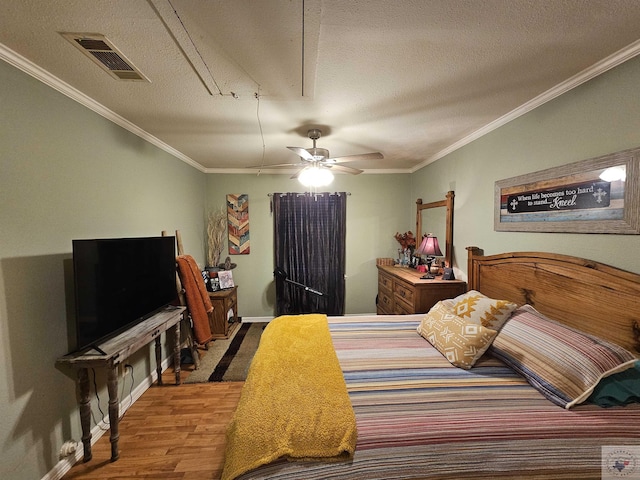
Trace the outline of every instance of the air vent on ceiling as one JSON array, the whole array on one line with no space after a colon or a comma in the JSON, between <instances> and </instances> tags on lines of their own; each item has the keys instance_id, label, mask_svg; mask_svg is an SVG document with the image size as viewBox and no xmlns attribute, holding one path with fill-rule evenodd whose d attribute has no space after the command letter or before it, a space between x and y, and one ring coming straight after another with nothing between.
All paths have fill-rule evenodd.
<instances>
[{"instance_id":1,"label":"air vent on ceiling","mask_svg":"<svg viewBox=\"0 0 640 480\"><path fill-rule=\"evenodd\" d=\"M149 81L108 39L104 35L98 34L72 33L62 33L63 36L87 56L116 79L122 80Z\"/></svg>"}]
</instances>

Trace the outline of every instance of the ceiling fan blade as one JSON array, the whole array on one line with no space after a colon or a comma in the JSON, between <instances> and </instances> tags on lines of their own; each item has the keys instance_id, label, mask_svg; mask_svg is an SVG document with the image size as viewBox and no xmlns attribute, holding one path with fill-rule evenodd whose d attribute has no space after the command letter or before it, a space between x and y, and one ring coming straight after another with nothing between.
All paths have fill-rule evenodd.
<instances>
[{"instance_id":1,"label":"ceiling fan blade","mask_svg":"<svg viewBox=\"0 0 640 480\"><path fill-rule=\"evenodd\" d=\"M313 161L315 160L313 156L305 149L300 147L294 147L288 146L287 148L294 152L305 160L309 161Z\"/></svg>"},{"instance_id":2,"label":"ceiling fan blade","mask_svg":"<svg viewBox=\"0 0 640 480\"><path fill-rule=\"evenodd\" d=\"M327 164L327 166L332 170L334 170L338 171L355 175L362 173L364 171L359 169L351 167L340 165L335 164L331 165L332 164Z\"/></svg>"},{"instance_id":3,"label":"ceiling fan blade","mask_svg":"<svg viewBox=\"0 0 640 480\"><path fill-rule=\"evenodd\" d=\"M278 164L258 165L245 167L245 168L258 169L263 169L279 167L298 167L300 166L300 162L296 163L286 163Z\"/></svg>"},{"instance_id":4,"label":"ceiling fan blade","mask_svg":"<svg viewBox=\"0 0 640 480\"><path fill-rule=\"evenodd\" d=\"M336 157L326 160L331 162L340 163L344 162L366 160L383 159L384 157L382 153L378 152L373 152L371 153L359 154Z\"/></svg>"}]
</instances>

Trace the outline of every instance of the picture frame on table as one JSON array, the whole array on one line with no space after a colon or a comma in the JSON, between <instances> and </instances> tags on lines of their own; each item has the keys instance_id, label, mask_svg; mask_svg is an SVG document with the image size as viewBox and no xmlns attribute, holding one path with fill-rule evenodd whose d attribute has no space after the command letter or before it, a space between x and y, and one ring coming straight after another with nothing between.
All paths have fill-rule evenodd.
<instances>
[{"instance_id":1,"label":"picture frame on table","mask_svg":"<svg viewBox=\"0 0 640 480\"><path fill-rule=\"evenodd\" d=\"M233 278L232 272L233 271L229 270L218 271L218 277L220 289L225 289L232 288L235 286Z\"/></svg>"}]
</instances>

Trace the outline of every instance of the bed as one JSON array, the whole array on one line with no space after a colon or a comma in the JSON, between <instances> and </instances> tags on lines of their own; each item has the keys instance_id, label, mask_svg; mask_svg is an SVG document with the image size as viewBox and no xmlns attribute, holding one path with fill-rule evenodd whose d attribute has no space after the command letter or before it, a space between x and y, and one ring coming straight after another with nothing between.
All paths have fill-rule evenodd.
<instances>
[{"instance_id":1,"label":"bed","mask_svg":"<svg viewBox=\"0 0 640 480\"><path fill-rule=\"evenodd\" d=\"M328 330L357 425L357 442L352 454L327 461L290 461L283 456L237 476L227 464L222 478L259 479L394 479L527 478L545 479L602 478L605 473L635 479L640 473L640 404L635 401L625 406L601 407L590 402L592 393L574 404L549 397L521 375L528 370L517 365L519 352L508 351L507 332L523 326L534 315L537 328L549 318L585 333L603 339L602 343L624 351L624 362L638 366L640 299L640 275L576 257L536 252L512 253L484 256L479 248L468 247L468 289L517 306L488 347L471 368L458 368L416 331L425 319L425 314L400 316L352 316L328 318ZM242 439L233 425L248 416L241 400L228 434L227 459L231 458L237 441L251 445L256 430L249 424ZM291 360L286 361L290 368L282 385L287 390L296 377ZM268 377L253 361L248 377ZM560 370L577 358L574 354L561 360ZM314 432L313 419L303 430ZM515 315L524 316L520 325ZM291 412L299 403L291 402ZM258 409L269 409L263 402Z\"/></svg>"}]
</instances>

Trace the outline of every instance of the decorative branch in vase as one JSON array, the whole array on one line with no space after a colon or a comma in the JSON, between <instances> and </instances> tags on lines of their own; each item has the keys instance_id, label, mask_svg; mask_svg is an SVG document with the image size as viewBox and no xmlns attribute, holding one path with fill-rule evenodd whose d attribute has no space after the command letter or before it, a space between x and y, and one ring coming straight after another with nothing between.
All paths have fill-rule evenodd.
<instances>
[{"instance_id":1,"label":"decorative branch in vase","mask_svg":"<svg viewBox=\"0 0 640 480\"><path fill-rule=\"evenodd\" d=\"M220 261L220 257L226 241L227 214L225 208L221 207L219 209L209 212L207 222L207 269L217 269Z\"/></svg>"}]
</instances>

